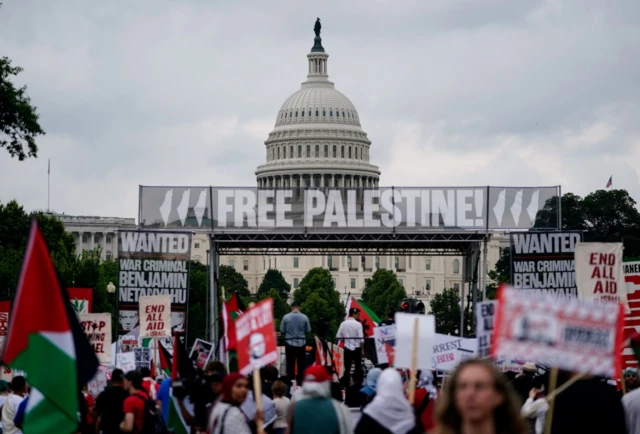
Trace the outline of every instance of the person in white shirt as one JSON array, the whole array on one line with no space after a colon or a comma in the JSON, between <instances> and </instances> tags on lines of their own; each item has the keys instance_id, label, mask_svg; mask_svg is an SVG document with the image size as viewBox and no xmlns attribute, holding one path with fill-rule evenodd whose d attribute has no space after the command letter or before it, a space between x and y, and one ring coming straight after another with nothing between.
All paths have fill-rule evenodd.
<instances>
[{"instance_id":1,"label":"person in white shirt","mask_svg":"<svg viewBox=\"0 0 640 434\"><path fill-rule=\"evenodd\" d=\"M274 434L284 434L288 426L288 413L291 402L285 395L286 387L284 383L278 380L279 381L274 382L272 387L273 401L275 405L277 417L274 423Z\"/></svg>"},{"instance_id":2,"label":"person in white shirt","mask_svg":"<svg viewBox=\"0 0 640 434\"><path fill-rule=\"evenodd\" d=\"M535 387L530 390L528 399L525 402L521 410L521 414L530 427L530 434L543 434L545 426L546 414L549 409L549 405L545 398L538 397L539 390Z\"/></svg>"},{"instance_id":3,"label":"person in white shirt","mask_svg":"<svg viewBox=\"0 0 640 434\"><path fill-rule=\"evenodd\" d=\"M340 326L337 335L338 342L344 342L344 374L341 381L343 387L349 387L351 378L351 367L354 363L356 373L360 373L362 368L362 358L364 355L364 333L362 324L359 322L360 316L360 310L357 308L351 308L349 312L349 316Z\"/></svg>"},{"instance_id":4,"label":"person in white shirt","mask_svg":"<svg viewBox=\"0 0 640 434\"><path fill-rule=\"evenodd\" d=\"M625 394L622 398L622 403L624 407L626 420L627 428L629 434L636 434L640 433L640 389L636 388L635 390Z\"/></svg>"},{"instance_id":5,"label":"person in white shirt","mask_svg":"<svg viewBox=\"0 0 640 434\"><path fill-rule=\"evenodd\" d=\"M25 377L21 376L17 376L12 379L11 386L13 392L6 399L2 408L2 418L3 434L22 434L21 430L15 426L14 421L18 408L23 399L25 398L27 389Z\"/></svg>"}]
</instances>

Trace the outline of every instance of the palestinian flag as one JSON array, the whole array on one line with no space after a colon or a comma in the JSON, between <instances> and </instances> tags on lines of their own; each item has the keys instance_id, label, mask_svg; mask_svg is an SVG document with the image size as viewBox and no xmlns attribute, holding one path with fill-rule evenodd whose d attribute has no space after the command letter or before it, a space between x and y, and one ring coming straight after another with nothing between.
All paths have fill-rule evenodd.
<instances>
[{"instance_id":1,"label":"palestinian flag","mask_svg":"<svg viewBox=\"0 0 640 434\"><path fill-rule=\"evenodd\" d=\"M159 344L160 349L159 354L159 369L165 373L166 377L170 377L172 372L172 356L162 343Z\"/></svg>"},{"instance_id":2,"label":"palestinian flag","mask_svg":"<svg viewBox=\"0 0 640 434\"><path fill-rule=\"evenodd\" d=\"M177 398L173 396L173 384L180 378L193 378L195 375L195 369L189 358L186 350L180 342L177 332L174 339L174 348L173 359L171 363L171 379L172 383L171 396L169 403L169 408L167 425L171 432L177 434L190 434L190 429L183 417L180 408Z\"/></svg>"},{"instance_id":3,"label":"palestinian flag","mask_svg":"<svg viewBox=\"0 0 640 434\"><path fill-rule=\"evenodd\" d=\"M33 387L26 411L23 431L30 434L49 433L74 433L78 427L79 395L80 387L91 380L97 372L99 362L81 328L66 291L60 286L44 239L34 218L32 225L10 321L9 332L4 353L4 361L14 369L23 371Z\"/></svg>"},{"instance_id":4,"label":"palestinian flag","mask_svg":"<svg viewBox=\"0 0 640 434\"><path fill-rule=\"evenodd\" d=\"M236 332L235 327L235 321L246 309L236 293L233 294L229 301L223 302L223 310L222 314L223 318L225 339L226 339L225 346L228 351L235 351L237 346Z\"/></svg>"},{"instance_id":5,"label":"palestinian flag","mask_svg":"<svg viewBox=\"0 0 640 434\"><path fill-rule=\"evenodd\" d=\"M349 296L346 306L346 314L348 318L349 312L351 308L358 308L360 311L360 321L363 325L364 335L365 338L373 337L373 330L381 321L379 317L368 307L363 303L361 301Z\"/></svg>"}]
</instances>

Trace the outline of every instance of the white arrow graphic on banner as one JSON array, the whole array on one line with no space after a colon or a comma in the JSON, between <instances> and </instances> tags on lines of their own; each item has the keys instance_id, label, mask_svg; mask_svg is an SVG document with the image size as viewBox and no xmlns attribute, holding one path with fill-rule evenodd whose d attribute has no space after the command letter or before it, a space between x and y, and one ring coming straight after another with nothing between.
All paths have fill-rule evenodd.
<instances>
[{"instance_id":1,"label":"white arrow graphic on banner","mask_svg":"<svg viewBox=\"0 0 640 434\"><path fill-rule=\"evenodd\" d=\"M504 214L505 206L505 200L506 190L502 189L499 194L497 202L493 209L498 225L499 226L501 226L502 222L502 218Z\"/></svg>"},{"instance_id":2,"label":"white arrow graphic on banner","mask_svg":"<svg viewBox=\"0 0 640 434\"><path fill-rule=\"evenodd\" d=\"M533 192L530 204L527 208L527 212L530 218L530 221L532 225L535 221L536 216L539 209L539 190L537 190Z\"/></svg>"},{"instance_id":3,"label":"white arrow graphic on banner","mask_svg":"<svg viewBox=\"0 0 640 434\"><path fill-rule=\"evenodd\" d=\"M520 225L519 224L520 217L522 212L522 200L523 192L524 191L520 190L516 193L515 197L514 202L511 207L510 210L514 220L516 226Z\"/></svg>"},{"instance_id":4,"label":"white arrow graphic on banner","mask_svg":"<svg viewBox=\"0 0 640 434\"><path fill-rule=\"evenodd\" d=\"M197 220L199 226L201 226L206 207L206 196L207 190L205 189L200 192L198 201L194 209L195 216Z\"/></svg>"},{"instance_id":5,"label":"white arrow graphic on banner","mask_svg":"<svg viewBox=\"0 0 640 434\"><path fill-rule=\"evenodd\" d=\"M180 203L177 208L177 212L182 225L183 227L185 224L186 218L188 213L190 196L190 188L183 193L182 199Z\"/></svg>"},{"instance_id":6,"label":"white arrow graphic on banner","mask_svg":"<svg viewBox=\"0 0 640 434\"><path fill-rule=\"evenodd\" d=\"M165 226L167 226L169 217L171 211L173 194L173 189L171 189L166 192L165 197L163 202L159 208L159 210Z\"/></svg>"}]
</instances>

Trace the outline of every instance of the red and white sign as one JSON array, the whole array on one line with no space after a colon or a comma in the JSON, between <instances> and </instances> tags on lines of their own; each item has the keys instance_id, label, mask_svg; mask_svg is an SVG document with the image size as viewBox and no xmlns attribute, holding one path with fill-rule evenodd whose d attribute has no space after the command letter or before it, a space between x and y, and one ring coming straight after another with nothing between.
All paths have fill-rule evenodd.
<instances>
[{"instance_id":1,"label":"red and white sign","mask_svg":"<svg viewBox=\"0 0 640 434\"><path fill-rule=\"evenodd\" d=\"M577 243L575 250L575 263L576 279L579 299L606 302L622 303L626 306L627 301L622 264L623 247L622 243Z\"/></svg>"},{"instance_id":2,"label":"red and white sign","mask_svg":"<svg viewBox=\"0 0 640 434\"><path fill-rule=\"evenodd\" d=\"M576 299L566 299L560 304L554 296L539 294L526 294L516 289L504 286L500 288L492 354L492 358L524 359L570 371L612 377L620 373L623 336L624 308L621 303L597 303Z\"/></svg>"},{"instance_id":3,"label":"red and white sign","mask_svg":"<svg viewBox=\"0 0 640 434\"><path fill-rule=\"evenodd\" d=\"M626 259L623 263L623 268L626 286L629 311L625 318L625 323L624 334L625 340L629 338L635 330L640 332L640 259ZM631 367L638 368L638 362L631 348L626 347L623 352L623 368Z\"/></svg>"},{"instance_id":4,"label":"red and white sign","mask_svg":"<svg viewBox=\"0 0 640 434\"><path fill-rule=\"evenodd\" d=\"M171 337L171 295L157 295L155 296L143 296L139 297L140 337Z\"/></svg>"},{"instance_id":5,"label":"red and white sign","mask_svg":"<svg viewBox=\"0 0 640 434\"><path fill-rule=\"evenodd\" d=\"M239 371L243 375L247 375L252 372L277 361L278 355L273 314L273 299L265 299L247 310L239 317L235 320L237 343L237 354Z\"/></svg>"},{"instance_id":6,"label":"red and white sign","mask_svg":"<svg viewBox=\"0 0 640 434\"><path fill-rule=\"evenodd\" d=\"M73 308L76 313L92 313L92 302L93 288L66 288Z\"/></svg>"},{"instance_id":7,"label":"red and white sign","mask_svg":"<svg viewBox=\"0 0 640 434\"><path fill-rule=\"evenodd\" d=\"M0 301L0 354L3 354L5 340L8 333L9 321L9 316L11 308L11 301Z\"/></svg>"},{"instance_id":8,"label":"red and white sign","mask_svg":"<svg viewBox=\"0 0 640 434\"><path fill-rule=\"evenodd\" d=\"M82 329L91 345L100 363L111 364L112 357L111 350L112 338L111 329L112 331L111 313L95 313L93 314L80 314L78 315Z\"/></svg>"}]
</instances>

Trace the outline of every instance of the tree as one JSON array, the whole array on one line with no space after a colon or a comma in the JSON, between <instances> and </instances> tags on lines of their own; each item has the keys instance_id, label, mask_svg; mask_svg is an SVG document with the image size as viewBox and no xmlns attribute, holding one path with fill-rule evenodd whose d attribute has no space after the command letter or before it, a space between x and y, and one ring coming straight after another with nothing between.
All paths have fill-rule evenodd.
<instances>
[{"instance_id":1,"label":"tree","mask_svg":"<svg viewBox=\"0 0 640 434\"><path fill-rule=\"evenodd\" d=\"M208 309L207 302L208 274L208 270L207 266L195 261L189 261L189 301L188 314L187 335L188 341L186 346L190 349L196 338L204 339L207 334L206 326Z\"/></svg>"},{"instance_id":2,"label":"tree","mask_svg":"<svg viewBox=\"0 0 640 434\"><path fill-rule=\"evenodd\" d=\"M394 272L390 270L377 269L371 279L367 279L364 290L362 294L362 301L381 318L385 318L390 309L397 306L400 301L407 297L404 287L400 285Z\"/></svg>"},{"instance_id":3,"label":"tree","mask_svg":"<svg viewBox=\"0 0 640 434\"><path fill-rule=\"evenodd\" d=\"M278 290L273 288L268 292L262 294L259 298L259 300L263 300L267 298L273 299L273 313L275 322L276 330L279 330L280 324L283 316L290 312L290 307L282 297Z\"/></svg>"},{"instance_id":4,"label":"tree","mask_svg":"<svg viewBox=\"0 0 640 434\"><path fill-rule=\"evenodd\" d=\"M269 269L266 273L258 289L257 293L258 297L262 297L262 295L267 294L272 289L276 289L284 300L288 299L291 289L291 285L287 283L282 274L280 270L274 269Z\"/></svg>"},{"instance_id":5,"label":"tree","mask_svg":"<svg viewBox=\"0 0 640 434\"><path fill-rule=\"evenodd\" d=\"M232 267L221 265L219 267L219 278L218 276L219 287L225 287L226 299L230 298L233 293L237 293L240 297L250 297L251 295L248 287L248 283L242 274L238 272Z\"/></svg>"},{"instance_id":6,"label":"tree","mask_svg":"<svg viewBox=\"0 0 640 434\"><path fill-rule=\"evenodd\" d=\"M460 321L460 304L461 299L459 293L453 289L446 289L441 293L435 294L430 303L430 312L435 316L436 332L440 334L451 335L459 335ZM471 314L465 311L465 329L472 323L471 318ZM468 336L470 331L464 330L464 336Z\"/></svg>"},{"instance_id":7,"label":"tree","mask_svg":"<svg viewBox=\"0 0 640 434\"><path fill-rule=\"evenodd\" d=\"M39 117L27 94L26 86L17 89L10 80L10 76L17 76L24 69L11 65L11 61L6 57L1 57L0 62L0 134L0 148L6 148L11 157L16 157L21 161L28 157L37 157L38 149L35 140L37 136L46 134L37 121Z\"/></svg>"},{"instance_id":8,"label":"tree","mask_svg":"<svg viewBox=\"0 0 640 434\"><path fill-rule=\"evenodd\" d=\"M345 306L340 300L340 293L335 290L332 278L330 272L326 269L319 267L311 269L300 282L299 288L294 291L293 299L301 304L301 309L309 318L313 331L317 331L317 325L320 321L329 323L329 337L334 337L345 315Z\"/></svg>"}]
</instances>

